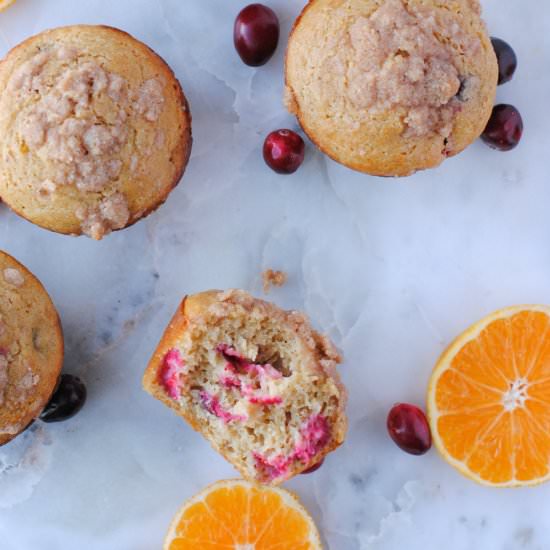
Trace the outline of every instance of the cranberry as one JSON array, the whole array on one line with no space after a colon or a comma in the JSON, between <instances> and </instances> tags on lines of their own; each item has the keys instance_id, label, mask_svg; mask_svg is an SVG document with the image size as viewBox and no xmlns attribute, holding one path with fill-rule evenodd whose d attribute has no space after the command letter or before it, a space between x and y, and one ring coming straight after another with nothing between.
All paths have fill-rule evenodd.
<instances>
[{"instance_id":1,"label":"cranberry","mask_svg":"<svg viewBox=\"0 0 550 550\"><path fill-rule=\"evenodd\" d=\"M421 455L426 453L431 448L432 442L430 428L426 417L422 410L413 405L407 404L397 404L391 410L388 415L387 422L387 428L390 436L400 449L408 453L415 455Z\"/></svg>"},{"instance_id":2,"label":"cranberry","mask_svg":"<svg viewBox=\"0 0 550 550\"><path fill-rule=\"evenodd\" d=\"M79 378L68 374L62 374L58 386L51 399L43 411L40 416L41 420L48 423L59 422L66 420L74 416L81 410L85 403L87 395L87 391L85 386Z\"/></svg>"},{"instance_id":3,"label":"cranberry","mask_svg":"<svg viewBox=\"0 0 550 550\"><path fill-rule=\"evenodd\" d=\"M263 65L268 62L274 53L277 47L279 39L279 21L274 11L268 7L257 3L248 5L238 15L235 21L234 28L234 44L237 51L243 62L248 65L254 67Z\"/></svg>"},{"instance_id":4,"label":"cranberry","mask_svg":"<svg viewBox=\"0 0 550 550\"><path fill-rule=\"evenodd\" d=\"M296 133L287 129L280 129L269 134L264 142L263 151L264 159L268 166L278 173L283 174L292 174L298 169L304 160L305 146L303 139Z\"/></svg>"},{"instance_id":5,"label":"cranberry","mask_svg":"<svg viewBox=\"0 0 550 550\"><path fill-rule=\"evenodd\" d=\"M512 79L517 67L517 58L515 53L511 46L506 42L498 38L492 37L491 41L497 57L499 70L498 81L498 85L508 82Z\"/></svg>"},{"instance_id":6,"label":"cranberry","mask_svg":"<svg viewBox=\"0 0 550 550\"><path fill-rule=\"evenodd\" d=\"M321 459L320 461L309 468L301 472L301 474L309 474L313 473L319 469L323 464L324 463L324 459Z\"/></svg>"},{"instance_id":7,"label":"cranberry","mask_svg":"<svg viewBox=\"0 0 550 550\"><path fill-rule=\"evenodd\" d=\"M494 107L493 111L486 128L481 136L482 140L492 148L502 151L508 151L515 148L518 144L522 136L523 130L523 123L522 118L519 112L513 105L501 104Z\"/></svg>"}]
</instances>

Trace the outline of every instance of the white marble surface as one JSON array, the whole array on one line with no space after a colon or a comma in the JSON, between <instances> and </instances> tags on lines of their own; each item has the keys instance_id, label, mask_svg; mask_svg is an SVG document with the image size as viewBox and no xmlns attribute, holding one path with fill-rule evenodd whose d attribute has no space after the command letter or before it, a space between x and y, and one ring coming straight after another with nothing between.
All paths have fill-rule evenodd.
<instances>
[{"instance_id":1,"label":"white marble surface","mask_svg":"<svg viewBox=\"0 0 550 550\"><path fill-rule=\"evenodd\" d=\"M499 100L516 104L523 113L527 131L519 149L507 154L494 152L479 143L438 169L398 181L366 177L338 166L308 146L306 163L294 177L281 177L267 170L260 155L263 136L274 128L296 125L281 105L284 39L303 0L268 0L281 16L283 40L274 60L258 71L242 65L232 47L232 23L242 0L20 0L0 17L0 53L26 37L48 27L80 22L109 24L123 28L151 45L174 67L190 99L194 120L195 147L187 175L163 208L146 220L99 243L47 233L0 207L0 245L30 267L45 283L61 312L66 336L67 370L80 374L89 386L89 403L71 423L36 427L0 451L0 550L148 550L160 547L168 523L182 501L210 482L235 475L231 467L211 451L207 443L140 388L141 373L164 327L183 294L213 287L243 287L261 295L259 273L268 266L289 272L289 285L270 294L279 305L305 310L345 351L343 376L351 389L349 439L318 473L289 483L312 511L330 550L480 550L550 549L550 485L528 490L488 490L460 477L433 452L421 459L402 454L385 435L385 413L396 400L422 403L429 373L442 348L464 327L495 308L521 302L550 302L550 183L549 178L550 4L528 0L485 0L485 13L491 32L512 42L521 61L515 80L498 91Z\"/></svg>"}]
</instances>

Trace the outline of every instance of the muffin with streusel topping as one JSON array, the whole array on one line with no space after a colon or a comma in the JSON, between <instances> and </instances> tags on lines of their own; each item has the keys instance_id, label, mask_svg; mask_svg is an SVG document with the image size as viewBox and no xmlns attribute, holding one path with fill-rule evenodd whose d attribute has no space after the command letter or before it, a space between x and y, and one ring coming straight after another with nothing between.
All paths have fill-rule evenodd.
<instances>
[{"instance_id":1,"label":"muffin with streusel topping","mask_svg":"<svg viewBox=\"0 0 550 550\"><path fill-rule=\"evenodd\" d=\"M0 445L7 443L20 433L41 414L55 389L62 367L64 354L62 329L56 309L46 291L38 279L16 260L4 252L0 251Z\"/></svg>"},{"instance_id":2,"label":"muffin with streusel topping","mask_svg":"<svg viewBox=\"0 0 550 550\"><path fill-rule=\"evenodd\" d=\"M191 119L186 99L174 74L164 61L144 44L119 29L101 26L72 26L47 31L31 38L14 48L0 65L0 88L5 91L0 97L0 196L13 210L33 223L57 232L76 235L85 234L95 239L134 223L161 205L183 174L191 149Z\"/></svg>"},{"instance_id":3,"label":"muffin with streusel topping","mask_svg":"<svg viewBox=\"0 0 550 550\"><path fill-rule=\"evenodd\" d=\"M478 0L448 0L442 3L431 0L311 0L295 24L289 42L286 60L286 99L289 110L295 114L305 131L321 150L337 161L351 168L374 175L401 176L439 165L443 160L460 152L480 136L489 119L495 98L498 73L496 57L482 19Z\"/></svg>"}]
</instances>

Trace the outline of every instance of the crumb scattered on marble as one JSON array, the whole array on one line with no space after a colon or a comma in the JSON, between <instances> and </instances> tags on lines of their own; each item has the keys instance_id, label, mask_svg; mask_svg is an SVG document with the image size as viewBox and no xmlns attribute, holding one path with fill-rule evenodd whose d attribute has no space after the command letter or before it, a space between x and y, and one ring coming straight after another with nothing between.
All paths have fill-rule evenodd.
<instances>
[{"instance_id":1,"label":"crumb scattered on marble","mask_svg":"<svg viewBox=\"0 0 550 550\"><path fill-rule=\"evenodd\" d=\"M264 293L268 294L273 286L278 287L282 287L286 283L288 279L288 275L283 271L268 269L262 273L263 287Z\"/></svg>"}]
</instances>

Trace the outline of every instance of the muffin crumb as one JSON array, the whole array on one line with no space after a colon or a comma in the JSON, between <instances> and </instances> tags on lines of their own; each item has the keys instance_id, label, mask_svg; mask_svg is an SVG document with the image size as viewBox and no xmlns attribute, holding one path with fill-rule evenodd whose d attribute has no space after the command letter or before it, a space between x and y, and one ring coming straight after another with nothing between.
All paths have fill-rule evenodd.
<instances>
[{"instance_id":1,"label":"muffin crumb","mask_svg":"<svg viewBox=\"0 0 550 550\"><path fill-rule=\"evenodd\" d=\"M262 273L263 287L264 294L268 294L273 286L277 287L281 287L285 285L288 279L288 276L286 272L279 270L267 269Z\"/></svg>"}]
</instances>

